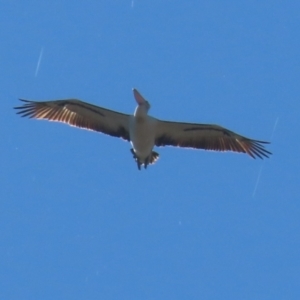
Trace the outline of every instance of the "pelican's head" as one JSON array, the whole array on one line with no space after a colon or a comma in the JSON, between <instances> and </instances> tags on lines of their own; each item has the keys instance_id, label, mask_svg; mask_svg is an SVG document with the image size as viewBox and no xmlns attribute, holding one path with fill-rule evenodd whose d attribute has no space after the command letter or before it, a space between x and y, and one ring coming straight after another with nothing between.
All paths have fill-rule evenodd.
<instances>
[{"instance_id":1,"label":"pelican's head","mask_svg":"<svg viewBox=\"0 0 300 300\"><path fill-rule=\"evenodd\" d=\"M142 95L134 88L133 91L134 96L136 101L138 105L135 111L134 115L137 116L143 116L147 115L148 112L150 108L150 105L148 101L144 99Z\"/></svg>"}]
</instances>

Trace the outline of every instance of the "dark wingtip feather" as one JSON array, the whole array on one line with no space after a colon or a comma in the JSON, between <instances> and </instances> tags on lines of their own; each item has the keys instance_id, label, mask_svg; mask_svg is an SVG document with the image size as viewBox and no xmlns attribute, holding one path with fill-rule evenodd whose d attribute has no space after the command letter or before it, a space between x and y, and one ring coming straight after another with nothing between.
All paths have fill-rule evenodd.
<instances>
[{"instance_id":1,"label":"dark wingtip feather","mask_svg":"<svg viewBox=\"0 0 300 300\"><path fill-rule=\"evenodd\" d=\"M255 140L253 140L252 143L251 147L248 154L254 158L259 157L260 159L269 158L270 155L272 155L272 153L266 149L265 149L263 144L270 144L270 142L261 141Z\"/></svg>"},{"instance_id":2,"label":"dark wingtip feather","mask_svg":"<svg viewBox=\"0 0 300 300\"><path fill-rule=\"evenodd\" d=\"M253 141L259 144L269 144L272 142L265 141L255 140Z\"/></svg>"},{"instance_id":3,"label":"dark wingtip feather","mask_svg":"<svg viewBox=\"0 0 300 300\"><path fill-rule=\"evenodd\" d=\"M19 100L26 103L27 104L23 104L22 106L13 107L13 109L23 109L30 105L30 103L35 102L33 101L28 100L20 98L19 99ZM21 112L17 112L17 114L23 113Z\"/></svg>"},{"instance_id":4,"label":"dark wingtip feather","mask_svg":"<svg viewBox=\"0 0 300 300\"><path fill-rule=\"evenodd\" d=\"M19 98L20 101L25 102L35 102L33 101L21 98Z\"/></svg>"}]
</instances>

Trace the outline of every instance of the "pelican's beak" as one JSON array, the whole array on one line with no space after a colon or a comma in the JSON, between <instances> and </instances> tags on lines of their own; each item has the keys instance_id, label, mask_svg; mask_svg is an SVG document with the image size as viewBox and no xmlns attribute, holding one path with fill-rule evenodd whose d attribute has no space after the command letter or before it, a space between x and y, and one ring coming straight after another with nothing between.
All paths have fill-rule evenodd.
<instances>
[{"instance_id":1,"label":"pelican's beak","mask_svg":"<svg viewBox=\"0 0 300 300\"><path fill-rule=\"evenodd\" d=\"M141 105L145 103L146 101L143 97L137 90L138 89L133 88L133 92L135 99L139 106L140 105Z\"/></svg>"}]
</instances>

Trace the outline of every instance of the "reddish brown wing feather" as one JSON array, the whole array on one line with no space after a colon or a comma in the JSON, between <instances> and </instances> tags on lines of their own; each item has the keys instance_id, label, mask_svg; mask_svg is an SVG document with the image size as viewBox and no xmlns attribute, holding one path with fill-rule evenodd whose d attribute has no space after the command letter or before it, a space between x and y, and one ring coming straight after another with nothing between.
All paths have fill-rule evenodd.
<instances>
[{"instance_id":1,"label":"reddish brown wing feather","mask_svg":"<svg viewBox=\"0 0 300 300\"><path fill-rule=\"evenodd\" d=\"M259 157L259 158L268 157L272 153L264 148L264 144L268 144L268 142L254 140L244 137L217 125L194 124L160 121L161 132L157 136L155 142L156 146L175 146L199 149L221 151L231 151L245 153L254 158Z\"/></svg>"},{"instance_id":2,"label":"reddish brown wing feather","mask_svg":"<svg viewBox=\"0 0 300 300\"><path fill-rule=\"evenodd\" d=\"M20 100L26 103L22 106L16 107L14 108L20 111L16 112L23 117L26 117L40 119L44 119L52 121L56 121L66 123L70 125L100 132L113 136L120 137L129 141L128 122L128 115L119 113L92 105L76 99L61 100L41 102L38 102L21 99Z\"/></svg>"}]
</instances>

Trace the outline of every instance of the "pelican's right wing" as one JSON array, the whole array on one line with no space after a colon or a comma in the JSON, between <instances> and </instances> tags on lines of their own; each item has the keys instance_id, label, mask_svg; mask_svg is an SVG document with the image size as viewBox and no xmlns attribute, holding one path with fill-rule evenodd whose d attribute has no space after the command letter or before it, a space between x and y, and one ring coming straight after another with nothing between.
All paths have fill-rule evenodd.
<instances>
[{"instance_id":1,"label":"pelican's right wing","mask_svg":"<svg viewBox=\"0 0 300 300\"><path fill-rule=\"evenodd\" d=\"M117 112L100 107L75 99L71 99L48 101L42 102L19 99L26 104L15 108L22 117L41 119L66 123L72 126L83 128L122 138L129 141L129 115Z\"/></svg>"}]
</instances>

